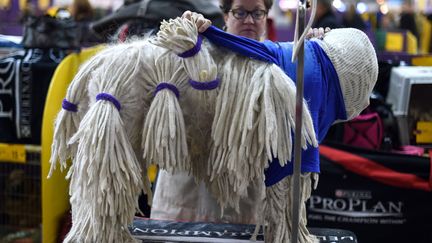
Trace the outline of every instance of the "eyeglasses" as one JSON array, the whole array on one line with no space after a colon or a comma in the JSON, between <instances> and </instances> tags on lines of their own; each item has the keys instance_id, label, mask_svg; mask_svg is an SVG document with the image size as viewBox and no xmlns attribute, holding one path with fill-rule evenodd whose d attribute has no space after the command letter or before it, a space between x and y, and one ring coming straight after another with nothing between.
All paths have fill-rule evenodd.
<instances>
[{"instance_id":1,"label":"eyeglasses","mask_svg":"<svg viewBox=\"0 0 432 243\"><path fill-rule=\"evenodd\" d=\"M267 11L259 9L257 10L249 11L242 9L233 9L228 12L232 12L233 16L237 19L239 20L243 20L247 18L248 15L252 15L250 16L255 20L261 20L267 15Z\"/></svg>"}]
</instances>

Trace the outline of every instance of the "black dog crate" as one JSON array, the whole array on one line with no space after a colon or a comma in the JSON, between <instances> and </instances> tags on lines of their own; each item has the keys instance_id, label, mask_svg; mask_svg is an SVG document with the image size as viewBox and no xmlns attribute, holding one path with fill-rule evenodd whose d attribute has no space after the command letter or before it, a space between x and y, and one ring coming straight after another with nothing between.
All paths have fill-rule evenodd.
<instances>
[{"instance_id":1,"label":"black dog crate","mask_svg":"<svg viewBox=\"0 0 432 243\"><path fill-rule=\"evenodd\" d=\"M15 242L19 240L25 240L25 242L41 242L41 223L42 219L41 214L41 177L40 154L40 146L0 144L0 242Z\"/></svg>"}]
</instances>

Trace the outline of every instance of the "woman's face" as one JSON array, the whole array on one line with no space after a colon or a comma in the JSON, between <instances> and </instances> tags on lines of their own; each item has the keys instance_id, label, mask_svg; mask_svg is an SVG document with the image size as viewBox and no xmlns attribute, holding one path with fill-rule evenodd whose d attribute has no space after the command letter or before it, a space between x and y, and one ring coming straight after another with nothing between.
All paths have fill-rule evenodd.
<instances>
[{"instance_id":1,"label":"woman's face","mask_svg":"<svg viewBox=\"0 0 432 243\"><path fill-rule=\"evenodd\" d=\"M234 0L230 11L224 15L225 23L227 28L227 32L237 35L246 37L257 40L261 40L265 35L266 30L267 14L267 10L265 7L264 0ZM262 16L263 11L266 13ZM247 16L244 18L245 14Z\"/></svg>"}]
</instances>

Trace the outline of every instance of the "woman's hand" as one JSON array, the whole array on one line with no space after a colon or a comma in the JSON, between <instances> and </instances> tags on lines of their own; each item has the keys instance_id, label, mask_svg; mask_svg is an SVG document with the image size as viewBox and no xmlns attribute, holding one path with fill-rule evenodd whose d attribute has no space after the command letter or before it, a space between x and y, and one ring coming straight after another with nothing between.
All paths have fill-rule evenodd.
<instances>
[{"instance_id":1,"label":"woman's hand","mask_svg":"<svg viewBox=\"0 0 432 243\"><path fill-rule=\"evenodd\" d=\"M183 13L182 18L185 18L192 21L196 24L199 33L205 32L204 31L211 26L212 22L208 19L206 19L203 15L198 13L192 12L188 10Z\"/></svg>"},{"instance_id":2,"label":"woman's hand","mask_svg":"<svg viewBox=\"0 0 432 243\"><path fill-rule=\"evenodd\" d=\"M316 38L323 39L324 35L331 30L329 27L326 27L325 29L321 27L322 28L313 28L309 29L309 30L306 36L306 39Z\"/></svg>"}]
</instances>

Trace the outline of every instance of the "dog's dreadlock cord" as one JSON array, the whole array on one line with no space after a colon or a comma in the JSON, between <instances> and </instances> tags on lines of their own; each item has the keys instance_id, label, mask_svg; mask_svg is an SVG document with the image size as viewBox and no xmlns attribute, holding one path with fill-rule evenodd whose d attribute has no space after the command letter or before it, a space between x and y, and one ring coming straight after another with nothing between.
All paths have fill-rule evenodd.
<instances>
[{"instance_id":1,"label":"dog's dreadlock cord","mask_svg":"<svg viewBox=\"0 0 432 243\"><path fill-rule=\"evenodd\" d=\"M184 70L187 74L189 79L189 86L185 91L181 104L187 115L186 133L195 135L187 137L190 150L190 162L191 166L190 171L198 180L208 180L206 174L207 168L206 166L211 144L210 135L211 128L210 126L214 114L215 100L218 93L218 88L220 81L217 76L217 66L208 49L208 43L199 34L195 22L198 19L193 16L191 20L187 20L179 18L162 23L161 28L154 43L164 47L173 51L181 60Z\"/></svg>"},{"instance_id":2,"label":"dog's dreadlock cord","mask_svg":"<svg viewBox=\"0 0 432 243\"><path fill-rule=\"evenodd\" d=\"M179 104L179 100L182 96L187 84L187 77L181 64L181 59L176 57L174 54L161 47L154 46L153 49L155 59L151 69L149 69L144 79L156 84L153 90L153 98L145 120L143 124L142 143L143 153L143 157L148 166L151 163L157 163L161 169L167 170L171 173L190 170L188 147L186 140L185 124L182 111Z\"/></svg>"},{"instance_id":3,"label":"dog's dreadlock cord","mask_svg":"<svg viewBox=\"0 0 432 243\"><path fill-rule=\"evenodd\" d=\"M73 216L72 228L64 242L133 242L134 240L127 227L132 221L138 206L138 198L144 186L141 176L141 169L136 156L137 143L139 136L135 135L142 121L142 117L137 115L141 109L142 103L141 95L144 91L140 74L145 42L134 42L114 46L106 50L110 57L96 70L89 82L90 108L83 118L75 135L71 138L70 143L78 143L77 153L74 160L70 188ZM150 193L149 188L145 192Z\"/></svg>"},{"instance_id":4,"label":"dog's dreadlock cord","mask_svg":"<svg viewBox=\"0 0 432 243\"><path fill-rule=\"evenodd\" d=\"M63 100L62 107L63 108L58 114L55 120L53 142L51 148L51 154L50 160L51 167L48 176L49 178L56 168L57 160L59 161L61 171L67 167L66 160L72 158L76 153L76 146L72 145L68 145L69 140L76 131L82 118L88 109L88 105L87 86L94 70L95 70L102 64L106 57L105 52L102 51L99 55L85 63L78 71L68 88L65 99Z\"/></svg>"}]
</instances>

